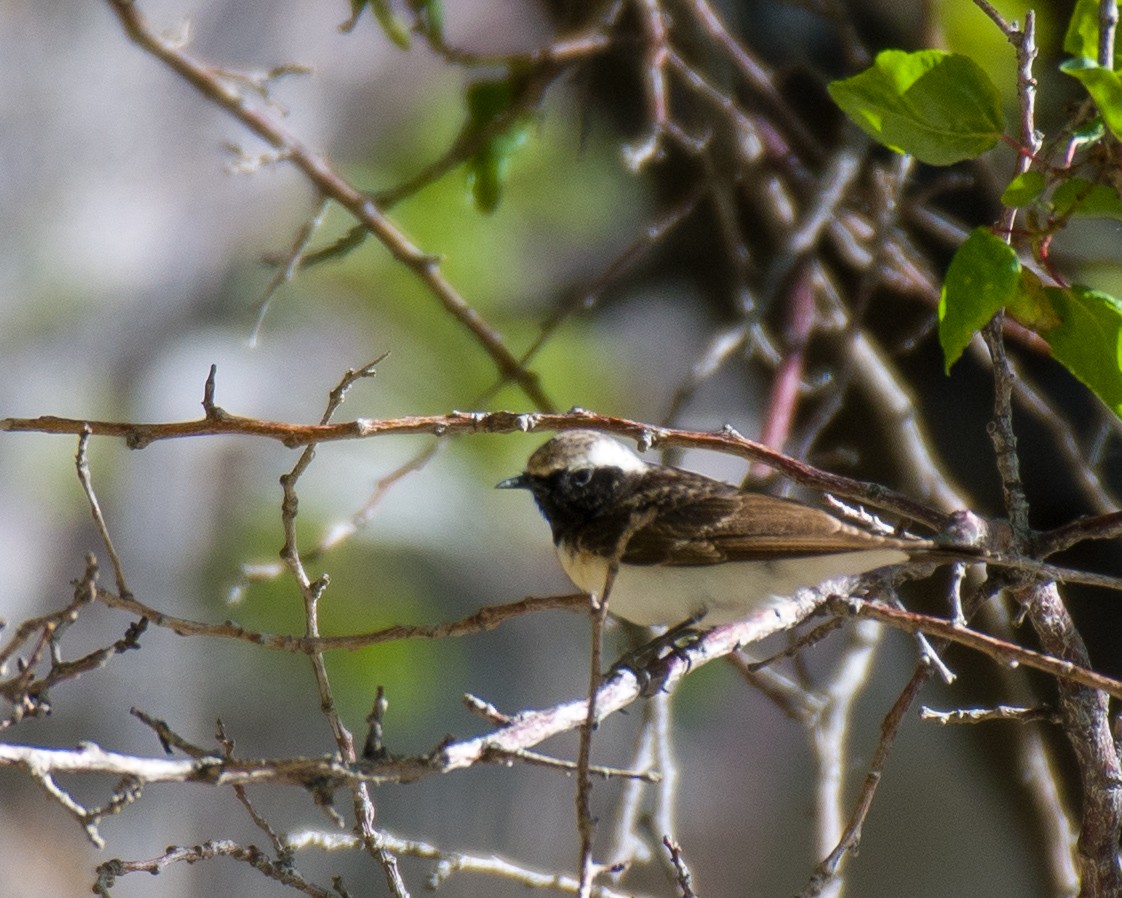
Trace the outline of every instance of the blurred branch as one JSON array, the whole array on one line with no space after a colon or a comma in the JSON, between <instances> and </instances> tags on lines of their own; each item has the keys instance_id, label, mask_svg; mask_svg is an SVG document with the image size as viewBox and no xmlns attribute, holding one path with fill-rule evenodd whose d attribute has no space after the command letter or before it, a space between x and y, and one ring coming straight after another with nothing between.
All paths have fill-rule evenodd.
<instances>
[{"instance_id":1,"label":"blurred branch","mask_svg":"<svg viewBox=\"0 0 1122 898\"><path fill-rule=\"evenodd\" d=\"M644 821L650 820L650 829L654 834L673 835L678 830L675 821L680 775L679 766L673 752L671 694L661 690L640 705L641 720L631 757L631 766L639 770L653 768L659 772L658 788L652 798L653 808L647 810L644 802L650 794L636 779L626 782L615 809L615 815L605 856L613 878L621 878L634 864L647 863L653 852L644 840L641 830Z\"/></svg>"},{"instance_id":2,"label":"blurred branch","mask_svg":"<svg viewBox=\"0 0 1122 898\"><path fill-rule=\"evenodd\" d=\"M352 185L332 168L323 157L309 148L284 128L266 111L252 105L227 76L190 55L179 43L161 36L150 27L133 0L106 0L131 40L177 73L209 100L224 109L301 171L322 196L332 199L345 209L384 245L393 257L421 280L449 314L465 328L490 356L502 376L514 380L537 407L548 411L555 406L541 388L536 374L523 368L504 344L498 332L463 298L442 273L439 259L423 251L383 213L374 200Z\"/></svg>"},{"instance_id":3,"label":"blurred branch","mask_svg":"<svg viewBox=\"0 0 1122 898\"><path fill-rule=\"evenodd\" d=\"M274 297L280 288L292 280L298 268L302 266L308 257L308 247L313 236L321 226L326 215L329 205L326 199L321 199L314 214L301 225L288 252L277 266L277 270L267 286L259 304L258 312L249 340L249 347L256 347L269 308Z\"/></svg>"},{"instance_id":4,"label":"blurred branch","mask_svg":"<svg viewBox=\"0 0 1122 898\"><path fill-rule=\"evenodd\" d=\"M841 863L848 854L857 850L860 842L863 825L871 807L890 752L907 711L931 674L931 667L919 666L896 700L881 724L880 738L870 763L859 794L848 821L835 847L816 867L807 885L800 894L800 898L816 898L827 890L834 891Z\"/></svg>"},{"instance_id":5,"label":"blurred branch","mask_svg":"<svg viewBox=\"0 0 1122 898\"><path fill-rule=\"evenodd\" d=\"M868 684L883 637L883 629L870 622L851 628L845 651L831 675L828 688L820 693L822 704L820 711L805 721L810 737L816 771L815 782L815 855L825 858L839 844L846 825L845 809L848 760L850 756L850 731L858 701ZM842 893L845 881L835 876L823 883L821 895L836 896Z\"/></svg>"},{"instance_id":6,"label":"blurred branch","mask_svg":"<svg viewBox=\"0 0 1122 898\"><path fill-rule=\"evenodd\" d=\"M641 19L645 56L643 70L644 84L650 121L648 135L637 144L624 148L624 155L628 165L636 173L661 155L663 137L675 126L670 113L666 69L669 53L667 26L659 0L636 0L633 5Z\"/></svg>"}]
</instances>

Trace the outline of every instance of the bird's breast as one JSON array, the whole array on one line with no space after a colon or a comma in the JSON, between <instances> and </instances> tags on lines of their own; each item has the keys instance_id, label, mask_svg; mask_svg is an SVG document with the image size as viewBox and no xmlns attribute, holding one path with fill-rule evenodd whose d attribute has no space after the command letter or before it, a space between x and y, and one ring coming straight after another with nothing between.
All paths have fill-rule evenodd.
<instances>
[{"instance_id":1,"label":"bird's breast","mask_svg":"<svg viewBox=\"0 0 1122 898\"><path fill-rule=\"evenodd\" d=\"M710 628L738 621L766 608L784 603L801 588L811 588L835 579L853 576L909 560L906 552L889 548L795 558L782 558L686 566L621 564L608 596L608 610L616 616L642 626L673 626L694 617L702 627ZM610 567L608 559L576 551L561 543L557 554L564 570L579 590L602 596Z\"/></svg>"}]
</instances>

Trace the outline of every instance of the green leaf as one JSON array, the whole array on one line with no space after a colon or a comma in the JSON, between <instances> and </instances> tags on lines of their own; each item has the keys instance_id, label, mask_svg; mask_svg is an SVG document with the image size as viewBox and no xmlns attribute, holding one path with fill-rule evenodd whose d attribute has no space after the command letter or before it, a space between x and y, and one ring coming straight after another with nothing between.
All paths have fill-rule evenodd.
<instances>
[{"instance_id":1,"label":"green leaf","mask_svg":"<svg viewBox=\"0 0 1122 898\"><path fill-rule=\"evenodd\" d=\"M1082 178L1071 178L1063 183L1054 191L1051 202L1056 215L1060 217L1065 216L1089 218L1113 218L1122 219L1122 201L1116 189L1105 184L1097 184Z\"/></svg>"},{"instance_id":2,"label":"green leaf","mask_svg":"<svg viewBox=\"0 0 1122 898\"><path fill-rule=\"evenodd\" d=\"M1026 327L1039 334L1056 326L1062 322L1047 294L1047 289L1037 275L1030 269L1022 267L1016 290L1006 306L1007 314Z\"/></svg>"},{"instance_id":3,"label":"green leaf","mask_svg":"<svg viewBox=\"0 0 1122 898\"><path fill-rule=\"evenodd\" d=\"M515 87L509 77L505 78L477 81L468 86L466 92L466 102L470 127L480 132L510 108L515 98Z\"/></svg>"},{"instance_id":4,"label":"green leaf","mask_svg":"<svg viewBox=\"0 0 1122 898\"><path fill-rule=\"evenodd\" d=\"M1097 59L1100 29L1099 24L1099 0L1077 0L1064 37L1063 49L1070 56Z\"/></svg>"},{"instance_id":5,"label":"green leaf","mask_svg":"<svg viewBox=\"0 0 1122 898\"><path fill-rule=\"evenodd\" d=\"M827 85L830 95L848 117L875 139L898 152L909 153L927 164L946 165L978 156L993 147L1003 134L1005 123L998 92L986 73L968 57L936 50L913 51L885 50L878 54L873 66L856 76Z\"/></svg>"},{"instance_id":6,"label":"green leaf","mask_svg":"<svg viewBox=\"0 0 1122 898\"><path fill-rule=\"evenodd\" d=\"M525 144L530 134L531 122L530 115L517 113L514 108L520 93L521 77L513 72L508 78L476 82L468 87L466 98L468 112L467 135L486 133L502 124L502 119L508 116L512 119L499 129L488 135L479 149L467 160L468 182L477 208L487 214L494 212L501 200L513 155Z\"/></svg>"},{"instance_id":7,"label":"green leaf","mask_svg":"<svg viewBox=\"0 0 1122 898\"><path fill-rule=\"evenodd\" d=\"M1016 302L1020 285L1021 264L1012 248L986 228L976 228L959 248L951 262L942 289L938 309L940 343L943 348L946 372L957 361L974 336L999 310Z\"/></svg>"},{"instance_id":8,"label":"green leaf","mask_svg":"<svg viewBox=\"0 0 1122 898\"><path fill-rule=\"evenodd\" d=\"M1106 126L1116 138L1122 139L1122 77L1116 72L1098 65L1092 58L1080 57L1063 61L1059 69L1080 81L1096 104Z\"/></svg>"},{"instance_id":9,"label":"green leaf","mask_svg":"<svg viewBox=\"0 0 1122 898\"><path fill-rule=\"evenodd\" d=\"M1043 174L1034 170L1030 170L1015 177L1006 188L1001 197L1001 201L1005 206L1014 207L1021 207L1030 205L1038 200L1046 187L1046 180Z\"/></svg>"},{"instance_id":10,"label":"green leaf","mask_svg":"<svg viewBox=\"0 0 1122 898\"><path fill-rule=\"evenodd\" d=\"M476 206L480 211L490 214L499 206L508 176L510 162L515 152L525 144L530 132L530 122L526 120L516 123L493 137L467 162L468 181Z\"/></svg>"},{"instance_id":11,"label":"green leaf","mask_svg":"<svg viewBox=\"0 0 1122 898\"><path fill-rule=\"evenodd\" d=\"M1076 0L1075 6L1068 24L1063 43L1063 50L1072 57L1084 57L1097 62L1099 51L1100 23L1099 14L1100 0ZM1122 64L1122 48L1116 47L1112 67L1117 70Z\"/></svg>"},{"instance_id":12,"label":"green leaf","mask_svg":"<svg viewBox=\"0 0 1122 898\"><path fill-rule=\"evenodd\" d=\"M1051 347L1054 357L1058 360L1117 414L1122 416L1122 302L1108 294L1079 285L1067 288L1047 287L1044 292L1059 322L1053 327L1038 331Z\"/></svg>"},{"instance_id":13,"label":"green leaf","mask_svg":"<svg viewBox=\"0 0 1122 898\"><path fill-rule=\"evenodd\" d=\"M390 0L365 0L369 4L376 19L384 32L396 46L404 50L410 49L411 39L408 24L392 11ZM352 6L357 1L352 0Z\"/></svg>"},{"instance_id":14,"label":"green leaf","mask_svg":"<svg viewBox=\"0 0 1122 898\"><path fill-rule=\"evenodd\" d=\"M439 43L443 43L444 19L444 13L443 0L412 0L413 6L419 16L421 24L427 34Z\"/></svg>"}]
</instances>

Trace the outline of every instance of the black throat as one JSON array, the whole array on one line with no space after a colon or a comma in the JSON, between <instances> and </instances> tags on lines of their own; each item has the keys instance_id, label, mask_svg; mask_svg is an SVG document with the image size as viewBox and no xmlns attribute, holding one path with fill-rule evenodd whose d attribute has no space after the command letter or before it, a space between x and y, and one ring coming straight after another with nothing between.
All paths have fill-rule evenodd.
<instances>
[{"instance_id":1,"label":"black throat","mask_svg":"<svg viewBox=\"0 0 1122 898\"><path fill-rule=\"evenodd\" d=\"M616 466L555 471L548 475L530 478L529 486L539 508L550 525L555 544L583 542L576 537L604 527L603 542L613 548L627 525L616 522L628 504L626 499L643 479L643 475L625 472Z\"/></svg>"}]
</instances>

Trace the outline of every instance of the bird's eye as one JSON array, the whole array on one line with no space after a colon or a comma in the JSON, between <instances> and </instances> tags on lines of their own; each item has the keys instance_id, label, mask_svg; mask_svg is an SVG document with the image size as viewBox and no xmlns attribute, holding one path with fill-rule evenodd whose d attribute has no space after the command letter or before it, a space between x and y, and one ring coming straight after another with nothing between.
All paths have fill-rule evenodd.
<instances>
[{"instance_id":1,"label":"bird's eye","mask_svg":"<svg viewBox=\"0 0 1122 898\"><path fill-rule=\"evenodd\" d=\"M587 486L592 477L592 469L588 468L581 468L572 472L571 478L571 482L574 486L581 487Z\"/></svg>"}]
</instances>

